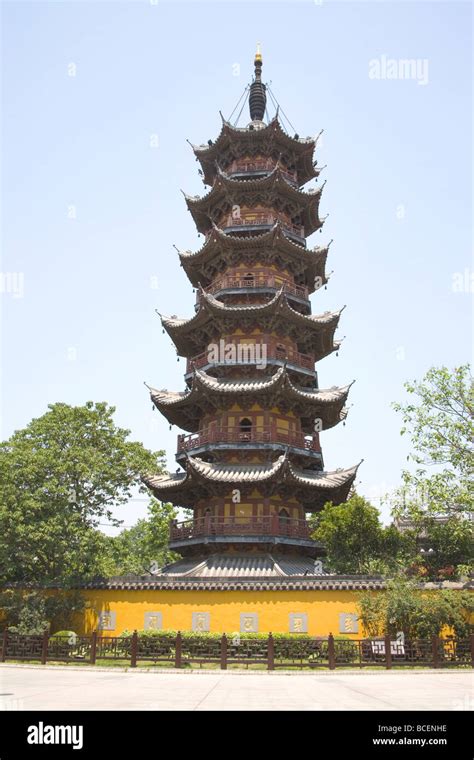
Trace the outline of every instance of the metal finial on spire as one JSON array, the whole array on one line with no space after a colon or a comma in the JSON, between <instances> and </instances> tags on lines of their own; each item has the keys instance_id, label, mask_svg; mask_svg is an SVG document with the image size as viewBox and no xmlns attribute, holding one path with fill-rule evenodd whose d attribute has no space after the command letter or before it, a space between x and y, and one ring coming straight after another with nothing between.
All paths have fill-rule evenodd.
<instances>
[{"instance_id":1,"label":"metal finial on spire","mask_svg":"<svg viewBox=\"0 0 474 760\"><path fill-rule=\"evenodd\" d=\"M261 80L262 66L263 64L260 43L257 43L257 49L254 60L255 70L255 77L250 87L249 102L250 114L252 121L262 121L265 113L266 105L266 88Z\"/></svg>"}]
</instances>

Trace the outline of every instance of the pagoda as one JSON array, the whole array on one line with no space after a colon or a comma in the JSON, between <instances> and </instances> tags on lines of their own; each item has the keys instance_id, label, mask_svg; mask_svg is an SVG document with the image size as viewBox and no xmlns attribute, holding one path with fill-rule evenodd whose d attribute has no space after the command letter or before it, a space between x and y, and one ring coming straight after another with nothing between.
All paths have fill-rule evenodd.
<instances>
[{"instance_id":1,"label":"pagoda","mask_svg":"<svg viewBox=\"0 0 474 760\"><path fill-rule=\"evenodd\" d=\"M317 140L289 135L280 123L278 109L274 118L264 121L267 108L267 88L262 79L262 55L256 51L254 79L247 91L251 122L243 129L223 119L218 139L193 147L203 181L210 188L203 197L185 196L187 207L205 244L196 252L179 252L180 263L196 293L195 313L190 319L160 316L162 326L174 343L178 355L186 358L185 390L173 392L150 388L152 402L171 424L186 432L178 434L176 459L179 467L175 475L148 476L145 481L156 498L193 511L192 519L171 523L169 547L183 557L157 572L162 578L254 578L321 575L324 548L311 539L307 516L322 509L325 502L344 503L356 478L357 467L325 471L319 434L344 420L350 384L320 390L317 367L323 358L340 348L335 335L342 309L313 315L310 296L328 281L325 268L329 246L308 248L306 238L323 227L319 206L324 185L318 182L320 170L313 159ZM303 189L313 179L316 187Z\"/></svg>"}]
</instances>

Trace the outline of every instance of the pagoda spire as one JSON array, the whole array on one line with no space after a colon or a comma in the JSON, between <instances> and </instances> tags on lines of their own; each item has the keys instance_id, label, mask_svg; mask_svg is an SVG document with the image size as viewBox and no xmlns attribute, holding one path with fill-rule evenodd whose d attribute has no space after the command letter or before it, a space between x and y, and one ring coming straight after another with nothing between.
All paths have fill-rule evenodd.
<instances>
[{"instance_id":1,"label":"pagoda spire","mask_svg":"<svg viewBox=\"0 0 474 760\"><path fill-rule=\"evenodd\" d=\"M254 60L255 72L255 78L250 87L249 102L250 115L253 123L255 121L262 122L266 108L266 87L261 80L262 67L263 63L260 47L260 43L257 43L257 49Z\"/></svg>"}]
</instances>

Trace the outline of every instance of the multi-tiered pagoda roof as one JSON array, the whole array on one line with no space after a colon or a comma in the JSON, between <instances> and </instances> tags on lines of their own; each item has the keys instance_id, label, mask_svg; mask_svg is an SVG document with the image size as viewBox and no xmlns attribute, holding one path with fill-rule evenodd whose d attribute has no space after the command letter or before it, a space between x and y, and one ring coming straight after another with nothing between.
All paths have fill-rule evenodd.
<instances>
[{"instance_id":1,"label":"multi-tiered pagoda roof","mask_svg":"<svg viewBox=\"0 0 474 760\"><path fill-rule=\"evenodd\" d=\"M301 418L301 426L304 432L310 434L314 427L314 419L321 419L323 429L329 429L346 418L347 411L344 407L350 389L350 385L322 390L315 388L310 389L296 386L291 380L285 367L281 367L274 374L254 379L219 379L199 370L194 370L192 389L179 392L161 391L150 389L151 398L155 406L166 418L170 423L190 432L198 431L201 418L212 411L220 408L222 404L236 402L243 398L256 398L270 407L277 406L283 410L290 409Z\"/></svg>"},{"instance_id":2,"label":"multi-tiered pagoda roof","mask_svg":"<svg viewBox=\"0 0 474 760\"><path fill-rule=\"evenodd\" d=\"M167 577L200 577L199 567L223 567L222 573L258 574L260 566L271 567L270 575L311 575L314 559L325 550L312 539L306 514L320 510L328 500L338 504L347 500L359 466L325 471L319 435L346 419L348 394L352 383L320 390L316 368L322 359L340 348L341 340L335 336L343 309L313 315L309 296L327 284L326 263L329 245L308 249L306 238L323 227L320 208L324 183L305 189L306 182L318 181L320 170L313 158L317 140L287 134L277 114L265 124L266 88L261 79L261 55L255 57L255 78L249 90L250 123L242 128L223 120L219 138L204 145L192 145L204 183L211 189L201 197L184 195L198 232L206 236L199 251L179 252L180 263L197 293L193 317L160 316L162 326L173 342L177 353L187 359L184 390L170 391L149 387L152 402L171 424L186 432L178 434L176 474L150 475L144 480L157 498L194 511L192 520L171 525L170 545L185 558L160 572Z\"/></svg>"},{"instance_id":3,"label":"multi-tiered pagoda roof","mask_svg":"<svg viewBox=\"0 0 474 760\"><path fill-rule=\"evenodd\" d=\"M264 231L243 237L227 233L214 224L200 250L194 252L188 251L179 253L180 262L193 286L207 286L228 268L237 264L242 264L249 267L253 266L257 261L264 265L275 265L278 269L286 268L294 278L296 285L308 287L308 293L314 292L316 281L319 287L327 283L325 268L329 245L306 250L302 257L301 243L296 242L287 235L281 222L277 220Z\"/></svg>"},{"instance_id":4,"label":"multi-tiered pagoda roof","mask_svg":"<svg viewBox=\"0 0 474 760\"><path fill-rule=\"evenodd\" d=\"M259 120L252 121L246 128L239 128L226 121L222 116L222 129L216 140L204 145L192 145L193 150L201 165L205 184L212 185L219 167L227 167L231 172L232 162L244 156L259 160L263 156L275 160L279 160L296 173L300 186L320 175L320 170L313 160L316 140L309 138L290 137L282 127L277 115L266 125ZM248 170L252 172L259 170L257 168Z\"/></svg>"},{"instance_id":5,"label":"multi-tiered pagoda roof","mask_svg":"<svg viewBox=\"0 0 474 760\"><path fill-rule=\"evenodd\" d=\"M336 312L326 312L320 315L304 314L291 307L287 294L282 286L275 294L273 298L263 303L255 303L232 305L224 304L208 292L200 290L199 309L191 319L182 319L171 317L161 317L161 323L172 339L179 355L190 356L214 340L216 336L238 328L246 329L256 324L268 330L273 330L298 342L304 350L314 352L316 362L339 348L339 342L334 340L334 334L344 307Z\"/></svg>"}]
</instances>

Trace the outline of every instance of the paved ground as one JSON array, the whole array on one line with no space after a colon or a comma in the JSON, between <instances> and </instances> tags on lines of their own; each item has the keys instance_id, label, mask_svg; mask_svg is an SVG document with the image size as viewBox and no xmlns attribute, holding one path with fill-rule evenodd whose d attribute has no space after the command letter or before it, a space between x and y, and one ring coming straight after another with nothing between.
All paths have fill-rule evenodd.
<instances>
[{"instance_id":1,"label":"paved ground","mask_svg":"<svg viewBox=\"0 0 474 760\"><path fill-rule=\"evenodd\" d=\"M135 672L106 669L86 669L54 666L46 667L14 666L6 664L0 666L0 710L56 709L181 710L390 710L404 709L439 710L474 710L473 674L467 671L381 672L333 672L288 674L284 673L186 672Z\"/></svg>"}]
</instances>

